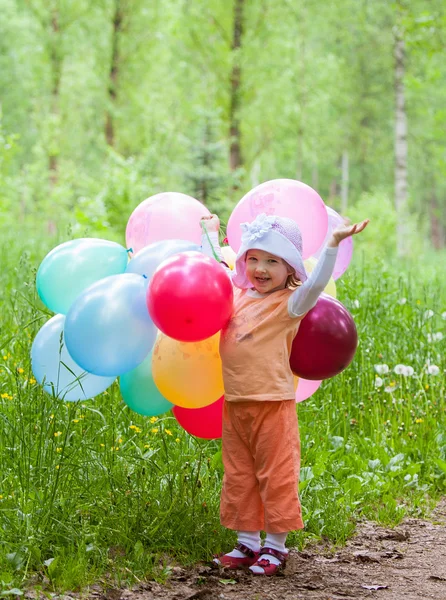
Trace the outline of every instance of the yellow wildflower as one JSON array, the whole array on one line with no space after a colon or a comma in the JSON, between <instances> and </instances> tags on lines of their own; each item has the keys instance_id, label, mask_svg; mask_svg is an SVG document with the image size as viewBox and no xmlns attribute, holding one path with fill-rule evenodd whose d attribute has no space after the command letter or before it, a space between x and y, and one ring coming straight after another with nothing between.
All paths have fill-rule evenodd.
<instances>
[{"instance_id":1,"label":"yellow wildflower","mask_svg":"<svg viewBox=\"0 0 446 600\"><path fill-rule=\"evenodd\" d=\"M118 443L122 444L122 440L123 442L122 438L119 438L118 441Z\"/></svg>"},{"instance_id":2,"label":"yellow wildflower","mask_svg":"<svg viewBox=\"0 0 446 600\"><path fill-rule=\"evenodd\" d=\"M179 443L180 442L180 438L176 438L175 441L175 442Z\"/></svg>"},{"instance_id":3,"label":"yellow wildflower","mask_svg":"<svg viewBox=\"0 0 446 600\"><path fill-rule=\"evenodd\" d=\"M417 418L415 421L415 423L420 424L418 423L423 423L424 421L425 420L421 418Z\"/></svg>"},{"instance_id":4,"label":"yellow wildflower","mask_svg":"<svg viewBox=\"0 0 446 600\"><path fill-rule=\"evenodd\" d=\"M144 447L144 448L149 449L150 448L149 444L145 444Z\"/></svg>"},{"instance_id":5,"label":"yellow wildflower","mask_svg":"<svg viewBox=\"0 0 446 600\"><path fill-rule=\"evenodd\" d=\"M59 464L58 466L57 464L55 468L58 470L60 468Z\"/></svg>"},{"instance_id":6,"label":"yellow wildflower","mask_svg":"<svg viewBox=\"0 0 446 600\"><path fill-rule=\"evenodd\" d=\"M61 447L57 447L56 450L57 453L59 453L63 450L62 449Z\"/></svg>"},{"instance_id":7,"label":"yellow wildflower","mask_svg":"<svg viewBox=\"0 0 446 600\"><path fill-rule=\"evenodd\" d=\"M72 422L76 424L79 423L79 419L73 419Z\"/></svg>"},{"instance_id":8,"label":"yellow wildflower","mask_svg":"<svg viewBox=\"0 0 446 600\"><path fill-rule=\"evenodd\" d=\"M7 355L3 355L3 360L7 361L6 360L8 359Z\"/></svg>"},{"instance_id":9,"label":"yellow wildflower","mask_svg":"<svg viewBox=\"0 0 446 600\"><path fill-rule=\"evenodd\" d=\"M6 393L2 393L0 397L3 399L9 399L9 395Z\"/></svg>"},{"instance_id":10,"label":"yellow wildflower","mask_svg":"<svg viewBox=\"0 0 446 600\"><path fill-rule=\"evenodd\" d=\"M28 382L29 382L30 385L32 385L36 383L36 380L34 378L30 378Z\"/></svg>"},{"instance_id":11,"label":"yellow wildflower","mask_svg":"<svg viewBox=\"0 0 446 600\"><path fill-rule=\"evenodd\" d=\"M105 444L101 443L100 445L101 447L105 447Z\"/></svg>"},{"instance_id":12,"label":"yellow wildflower","mask_svg":"<svg viewBox=\"0 0 446 600\"><path fill-rule=\"evenodd\" d=\"M173 435L171 431L168 429L166 429L164 430L166 434L171 436Z\"/></svg>"},{"instance_id":13,"label":"yellow wildflower","mask_svg":"<svg viewBox=\"0 0 446 600\"><path fill-rule=\"evenodd\" d=\"M0 494L0 500L3 499L3 495Z\"/></svg>"},{"instance_id":14,"label":"yellow wildflower","mask_svg":"<svg viewBox=\"0 0 446 600\"><path fill-rule=\"evenodd\" d=\"M430 386L427 384L425 386L426 391L427 390L428 390Z\"/></svg>"},{"instance_id":15,"label":"yellow wildflower","mask_svg":"<svg viewBox=\"0 0 446 600\"><path fill-rule=\"evenodd\" d=\"M62 432L60 431L56 432L54 434L55 437L58 437L62 435Z\"/></svg>"},{"instance_id":16,"label":"yellow wildflower","mask_svg":"<svg viewBox=\"0 0 446 600\"><path fill-rule=\"evenodd\" d=\"M155 423L158 421L158 418L154 416L150 418L150 423L154 424Z\"/></svg>"},{"instance_id":17,"label":"yellow wildflower","mask_svg":"<svg viewBox=\"0 0 446 600\"><path fill-rule=\"evenodd\" d=\"M159 432L159 428L153 428L152 427L151 432L155 434Z\"/></svg>"},{"instance_id":18,"label":"yellow wildflower","mask_svg":"<svg viewBox=\"0 0 446 600\"><path fill-rule=\"evenodd\" d=\"M20 374L24 373L24 369L20 367L18 368L17 369L18 373Z\"/></svg>"}]
</instances>

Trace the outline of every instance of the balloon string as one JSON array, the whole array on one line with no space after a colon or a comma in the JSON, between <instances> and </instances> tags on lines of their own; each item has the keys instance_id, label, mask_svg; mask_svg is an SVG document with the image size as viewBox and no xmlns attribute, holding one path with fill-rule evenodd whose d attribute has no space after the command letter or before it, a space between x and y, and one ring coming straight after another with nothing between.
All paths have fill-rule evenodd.
<instances>
[{"instance_id":1,"label":"balloon string","mask_svg":"<svg viewBox=\"0 0 446 600\"><path fill-rule=\"evenodd\" d=\"M211 241L206 227L204 221L202 221L200 222L203 232L204 232L206 236L210 246L212 250L213 255L216 261L220 263L221 262L223 262L221 260L215 251L215 250Z\"/></svg>"},{"instance_id":2,"label":"balloon string","mask_svg":"<svg viewBox=\"0 0 446 600\"><path fill-rule=\"evenodd\" d=\"M133 253L133 248L129 248L125 251L128 253Z\"/></svg>"}]
</instances>

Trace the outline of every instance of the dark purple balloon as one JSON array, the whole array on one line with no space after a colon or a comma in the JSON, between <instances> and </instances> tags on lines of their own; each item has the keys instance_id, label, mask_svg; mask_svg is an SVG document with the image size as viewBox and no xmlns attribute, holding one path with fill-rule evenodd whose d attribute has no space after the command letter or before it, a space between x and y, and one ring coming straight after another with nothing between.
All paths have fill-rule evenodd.
<instances>
[{"instance_id":1,"label":"dark purple balloon","mask_svg":"<svg viewBox=\"0 0 446 600\"><path fill-rule=\"evenodd\" d=\"M357 347L358 339L356 327L353 318L342 303L328 295L322 294L314 308L309 311L302 321L297 334L293 342L290 359L290 365L294 374L308 380L322 380L335 376L345 369L352 361Z\"/></svg>"}]
</instances>

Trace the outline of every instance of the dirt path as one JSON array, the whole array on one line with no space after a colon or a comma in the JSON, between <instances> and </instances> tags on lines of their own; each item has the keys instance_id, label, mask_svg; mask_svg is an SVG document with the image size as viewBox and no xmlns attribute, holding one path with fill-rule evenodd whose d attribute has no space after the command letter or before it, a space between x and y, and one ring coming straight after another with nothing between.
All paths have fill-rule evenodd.
<instances>
[{"instance_id":1,"label":"dirt path","mask_svg":"<svg viewBox=\"0 0 446 600\"><path fill-rule=\"evenodd\" d=\"M267 579L254 577L244 573L225 573L203 565L191 571L176 567L169 582L163 586L156 583L149 583L136 590L111 590L105 594L99 590L92 591L89 597L104 600L304 600L343 600L350 598L358 599L375 597L381 600L446 600L446 496L439 504L429 520L408 519L395 529L387 529L368 523L360 525L356 534L343 549L333 554L316 546L302 553L292 552L283 575Z\"/></svg>"}]
</instances>

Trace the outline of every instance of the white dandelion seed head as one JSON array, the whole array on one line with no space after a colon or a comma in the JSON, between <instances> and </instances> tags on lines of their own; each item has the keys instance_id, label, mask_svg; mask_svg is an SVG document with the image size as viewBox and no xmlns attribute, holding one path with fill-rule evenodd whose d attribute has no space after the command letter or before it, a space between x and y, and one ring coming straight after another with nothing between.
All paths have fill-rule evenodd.
<instances>
[{"instance_id":1,"label":"white dandelion seed head","mask_svg":"<svg viewBox=\"0 0 446 600\"><path fill-rule=\"evenodd\" d=\"M402 374L407 377L410 377L414 375L414 371L413 367L409 366L405 366Z\"/></svg>"},{"instance_id":2,"label":"white dandelion seed head","mask_svg":"<svg viewBox=\"0 0 446 600\"><path fill-rule=\"evenodd\" d=\"M399 364L394 367L394 373L400 375L402 375L403 374L405 369L405 365L401 364Z\"/></svg>"},{"instance_id":3,"label":"white dandelion seed head","mask_svg":"<svg viewBox=\"0 0 446 600\"><path fill-rule=\"evenodd\" d=\"M446 320L446 311L445 311L441 314L441 318L444 320Z\"/></svg>"},{"instance_id":4,"label":"white dandelion seed head","mask_svg":"<svg viewBox=\"0 0 446 600\"><path fill-rule=\"evenodd\" d=\"M378 375L381 375L389 373L389 368L387 364L376 364L378 365L374 365L375 370Z\"/></svg>"},{"instance_id":5,"label":"white dandelion seed head","mask_svg":"<svg viewBox=\"0 0 446 600\"><path fill-rule=\"evenodd\" d=\"M407 298L403 297L399 299L398 302L399 305L405 305L407 302Z\"/></svg>"},{"instance_id":6,"label":"white dandelion seed head","mask_svg":"<svg viewBox=\"0 0 446 600\"><path fill-rule=\"evenodd\" d=\"M428 365L427 369L427 373L430 375L436 376L437 375L440 373L440 370L438 366L434 365Z\"/></svg>"},{"instance_id":7,"label":"white dandelion seed head","mask_svg":"<svg viewBox=\"0 0 446 600\"><path fill-rule=\"evenodd\" d=\"M360 307L360 303L358 299L355 299L353 302L353 307L358 309Z\"/></svg>"},{"instance_id":8,"label":"white dandelion seed head","mask_svg":"<svg viewBox=\"0 0 446 600\"><path fill-rule=\"evenodd\" d=\"M375 380L375 384L374 384L376 388L378 388L382 387L383 383L383 382L382 378L378 377L376 377Z\"/></svg>"},{"instance_id":9,"label":"white dandelion seed head","mask_svg":"<svg viewBox=\"0 0 446 600\"><path fill-rule=\"evenodd\" d=\"M435 312L430 309L429 309L425 311L424 315L424 319L429 319L433 317Z\"/></svg>"},{"instance_id":10,"label":"white dandelion seed head","mask_svg":"<svg viewBox=\"0 0 446 600\"><path fill-rule=\"evenodd\" d=\"M437 332L433 334L433 336L435 341L439 341L443 340L443 336L444 337L442 332Z\"/></svg>"}]
</instances>

